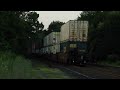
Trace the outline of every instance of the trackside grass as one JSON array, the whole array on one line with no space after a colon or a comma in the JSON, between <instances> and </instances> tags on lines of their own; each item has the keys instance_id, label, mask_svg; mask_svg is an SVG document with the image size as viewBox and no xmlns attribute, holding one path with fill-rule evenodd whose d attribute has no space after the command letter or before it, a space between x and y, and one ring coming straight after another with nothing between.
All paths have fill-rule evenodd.
<instances>
[{"instance_id":1,"label":"trackside grass","mask_svg":"<svg viewBox=\"0 0 120 90\"><path fill-rule=\"evenodd\" d=\"M69 76L64 72L59 69L55 68L50 68L47 66L46 65L41 67L41 64L40 66L32 70L34 71L32 73L34 74L31 76L36 76L32 78L36 78L34 79L39 78L42 79L40 78L45 79L71 79L71 77Z\"/></svg>"},{"instance_id":2,"label":"trackside grass","mask_svg":"<svg viewBox=\"0 0 120 90\"><path fill-rule=\"evenodd\" d=\"M32 77L31 76L31 71L32 67L31 62L25 59L24 57L16 55L16 54L9 52L0 52L0 79L24 79Z\"/></svg>"},{"instance_id":3,"label":"trackside grass","mask_svg":"<svg viewBox=\"0 0 120 90\"><path fill-rule=\"evenodd\" d=\"M46 65L41 63L42 64L40 64L36 67L32 67L32 64L30 60L26 59L22 56L14 54L15 53L7 52L0 52L0 79L70 79L71 77L69 76L64 72L59 69L55 68L51 68Z\"/></svg>"},{"instance_id":4,"label":"trackside grass","mask_svg":"<svg viewBox=\"0 0 120 90\"><path fill-rule=\"evenodd\" d=\"M119 60L112 62L114 61L110 61L109 60L105 61L99 61L98 64L103 65L113 66L116 67L120 67L120 61Z\"/></svg>"}]
</instances>

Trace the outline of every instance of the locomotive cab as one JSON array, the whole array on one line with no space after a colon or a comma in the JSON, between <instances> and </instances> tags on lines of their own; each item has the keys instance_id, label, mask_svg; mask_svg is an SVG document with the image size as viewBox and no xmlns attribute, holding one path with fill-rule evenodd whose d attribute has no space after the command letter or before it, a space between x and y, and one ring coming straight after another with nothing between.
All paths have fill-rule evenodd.
<instances>
[{"instance_id":1,"label":"locomotive cab","mask_svg":"<svg viewBox=\"0 0 120 90\"><path fill-rule=\"evenodd\" d=\"M85 55L85 51L80 51L76 50L78 51L76 60L75 64L77 65L84 66L86 63Z\"/></svg>"},{"instance_id":2,"label":"locomotive cab","mask_svg":"<svg viewBox=\"0 0 120 90\"><path fill-rule=\"evenodd\" d=\"M73 64L83 66L86 64L85 55L85 53L80 51L76 48L75 48L71 50L70 49L70 54L69 55L71 64Z\"/></svg>"}]
</instances>

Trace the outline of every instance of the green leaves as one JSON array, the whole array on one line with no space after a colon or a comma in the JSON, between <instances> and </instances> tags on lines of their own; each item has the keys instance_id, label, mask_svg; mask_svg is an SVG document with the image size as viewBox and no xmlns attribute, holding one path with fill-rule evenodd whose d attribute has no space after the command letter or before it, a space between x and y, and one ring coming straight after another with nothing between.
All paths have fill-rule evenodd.
<instances>
[{"instance_id":1,"label":"green leaves","mask_svg":"<svg viewBox=\"0 0 120 90\"><path fill-rule=\"evenodd\" d=\"M118 11L84 11L81 13L81 17L78 17L78 20L88 20L90 24L89 25L88 47L88 51L90 55L94 53L94 56L92 57L97 57L97 59L103 59L103 57L108 57L106 56L112 53L115 54L119 54L120 57L120 44L119 40L120 36L120 12Z\"/></svg>"},{"instance_id":2,"label":"green leaves","mask_svg":"<svg viewBox=\"0 0 120 90\"><path fill-rule=\"evenodd\" d=\"M16 55L16 54L9 52L0 52L0 79L27 79L31 78L32 66L31 62L25 59L24 57Z\"/></svg>"},{"instance_id":3,"label":"green leaves","mask_svg":"<svg viewBox=\"0 0 120 90\"><path fill-rule=\"evenodd\" d=\"M38 33L41 33L38 31L43 30L44 26L43 23L39 23L38 18L39 16L40 15L35 12L23 11L0 11L0 51L1 49L6 50L11 49L12 51L19 52L21 53L25 51L25 47L26 48L28 44L27 45L27 40L28 40L30 36L31 38L32 39L38 37ZM32 32L34 31L35 33Z\"/></svg>"},{"instance_id":4,"label":"green leaves","mask_svg":"<svg viewBox=\"0 0 120 90\"><path fill-rule=\"evenodd\" d=\"M61 26L65 23L58 21L55 21L51 22L51 23L48 28L48 31L53 32L51 31L60 32Z\"/></svg>"}]
</instances>

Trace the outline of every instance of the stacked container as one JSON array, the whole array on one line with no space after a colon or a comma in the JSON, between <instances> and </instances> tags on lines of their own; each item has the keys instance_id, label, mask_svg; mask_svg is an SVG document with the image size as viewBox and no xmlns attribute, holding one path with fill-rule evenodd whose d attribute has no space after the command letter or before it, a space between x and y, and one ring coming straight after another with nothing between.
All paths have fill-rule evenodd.
<instances>
[{"instance_id":1,"label":"stacked container","mask_svg":"<svg viewBox=\"0 0 120 90\"><path fill-rule=\"evenodd\" d=\"M51 32L51 33L47 35L44 39L44 46L46 46L58 44L60 43L60 32Z\"/></svg>"},{"instance_id":2,"label":"stacked container","mask_svg":"<svg viewBox=\"0 0 120 90\"><path fill-rule=\"evenodd\" d=\"M61 26L61 31L59 32L52 32L49 34L44 38L44 49L42 50L44 53L55 54L63 51L64 52L69 51L70 48L74 48L79 47L81 49L85 49L86 47L87 38L88 32L88 21L83 21L71 20L69 21L65 24Z\"/></svg>"},{"instance_id":3,"label":"stacked container","mask_svg":"<svg viewBox=\"0 0 120 90\"><path fill-rule=\"evenodd\" d=\"M60 42L73 41L85 41L86 42L87 41L88 27L88 21L83 21L71 20L69 21L61 27L60 38Z\"/></svg>"},{"instance_id":4,"label":"stacked container","mask_svg":"<svg viewBox=\"0 0 120 90\"><path fill-rule=\"evenodd\" d=\"M86 49L86 45L88 32L88 21L83 21L71 20L69 21L61 27L60 38L60 51L63 53L68 52L72 49L77 48L80 50L85 50Z\"/></svg>"},{"instance_id":5,"label":"stacked container","mask_svg":"<svg viewBox=\"0 0 120 90\"><path fill-rule=\"evenodd\" d=\"M49 41L48 45L54 45L60 43L60 32L53 32L49 34Z\"/></svg>"},{"instance_id":6,"label":"stacked container","mask_svg":"<svg viewBox=\"0 0 120 90\"><path fill-rule=\"evenodd\" d=\"M52 54L50 53L55 54L59 52L60 52L60 32L51 32L51 33L47 35L44 39L44 47L46 47L45 52L45 53Z\"/></svg>"}]
</instances>

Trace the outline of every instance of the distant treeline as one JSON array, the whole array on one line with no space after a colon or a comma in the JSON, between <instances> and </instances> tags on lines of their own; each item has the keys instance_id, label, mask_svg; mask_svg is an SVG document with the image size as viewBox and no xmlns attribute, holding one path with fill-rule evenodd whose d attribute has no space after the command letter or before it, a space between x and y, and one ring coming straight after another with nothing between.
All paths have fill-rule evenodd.
<instances>
[{"instance_id":1,"label":"distant treeline","mask_svg":"<svg viewBox=\"0 0 120 90\"><path fill-rule=\"evenodd\" d=\"M78 17L78 20L88 20L89 22L89 27L88 44L88 50L89 58L99 60L104 60L108 57L112 55L112 57L116 57L118 59L120 59L120 58L117 57L120 57L120 39L119 41L120 37L120 11L84 11L81 13L81 17Z\"/></svg>"},{"instance_id":2,"label":"distant treeline","mask_svg":"<svg viewBox=\"0 0 120 90\"><path fill-rule=\"evenodd\" d=\"M43 23L39 23L38 18L39 16L40 15L35 12L23 11L0 11L0 51L10 50L11 51L18 53L25 53L26 49L27 51L28 42L29 40L33 40L39 37L39 39L41 35L37 35L41 33L44 27Z\"/></svg>"}]
</instances>

